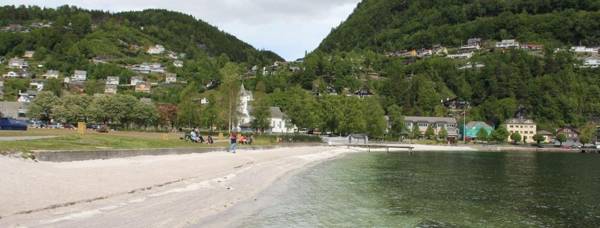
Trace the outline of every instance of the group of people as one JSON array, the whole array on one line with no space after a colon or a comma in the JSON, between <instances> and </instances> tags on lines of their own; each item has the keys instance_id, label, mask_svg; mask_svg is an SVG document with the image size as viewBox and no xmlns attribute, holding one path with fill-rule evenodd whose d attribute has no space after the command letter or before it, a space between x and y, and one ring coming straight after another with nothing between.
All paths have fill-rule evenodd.
<instances>
[{"instance_id":1,"label":"group of people","mask_svg":"<svg viewBox=\"0 0 600 228\"><path fill-rule=\"evenodd\" d=\"M201 143L214 144L214 141L212 137L213 136L207 135L206 141L204 138L200 133L199 129L197 127L190 132L190 140L193 142L197 143Z\"/></svg>"},{"instance_id":2,"label":"group of people","mask_svg":"<svg viewBox=\"0 0 600 228\"><path fill-rule=\"evenodd\" d=\"M238 133L234 131L230 133L230 146L228 151L235 154L236 152L238 142L240 144L245 144L249 145L253 143L254 139L252 135L248 136L243 135L239 136L238 137Z\"/></svg>"}]
</instances>

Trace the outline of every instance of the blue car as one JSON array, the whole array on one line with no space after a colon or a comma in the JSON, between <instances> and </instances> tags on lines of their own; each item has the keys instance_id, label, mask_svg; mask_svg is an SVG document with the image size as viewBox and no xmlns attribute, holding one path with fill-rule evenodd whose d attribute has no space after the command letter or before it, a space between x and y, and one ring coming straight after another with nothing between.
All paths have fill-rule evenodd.
<instances>
[{"instance_id":1,"label":"blue car","mask_svg":"<svg viewBox=\"0 0 600 228\"><path fill-rule=\"evenodd\" d=\"M0 118L0 130L15 130L26 131L28 127L27 122L9 118Z\"/></svg>"}]
</instances>

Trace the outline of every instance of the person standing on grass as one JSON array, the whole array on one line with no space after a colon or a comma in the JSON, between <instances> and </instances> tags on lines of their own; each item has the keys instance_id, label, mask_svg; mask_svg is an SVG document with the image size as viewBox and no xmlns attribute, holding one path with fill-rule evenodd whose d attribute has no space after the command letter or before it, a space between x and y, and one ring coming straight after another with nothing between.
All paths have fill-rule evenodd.
<instances>
[{"instance_id":1,"label":"person standing on grass","mask_svg":"<svg viewBox=\"0 0 600 228\"><path fill-rule=\"evenodd\" d=\"M234 131L230 133L230 145L229 152L232 152L234 154L236 153L237 141L237 132Z\"/></svg>"}]
</instances>

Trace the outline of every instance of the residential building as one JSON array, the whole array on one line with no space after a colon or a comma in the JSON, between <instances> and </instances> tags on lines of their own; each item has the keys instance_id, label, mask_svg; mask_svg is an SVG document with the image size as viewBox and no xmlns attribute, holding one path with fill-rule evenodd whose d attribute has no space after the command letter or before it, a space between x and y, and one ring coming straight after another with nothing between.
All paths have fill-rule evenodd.
<instances>
[{"instance_id":1,"label":"residential building","mask_svg":"<svg viewBox=\"0 0 600 228\"><path fill-rule=\"evenodd\" d=\"M299 129L289 121L289 119L285 113L283 113L279 107L270 107L270 112L271 116L270 121L270 129L266 132L273 134L281 133L282 134L294 133Z\"/></svg>"},{"instance_id":2,"label":"residential building","mask_svg":"<svg viewBox=\"0 0 600 228\"><path fill-rule=\"evenodd\" d=\"M135 77L131 77L130 81L130 85L132 86L136 86L141 83L143 83L146 81L142 78L144 77L138 76L133 76Z\"/></svg>"},{"instance_id":3,"label":"residential building","mask_svg":"<svg viewBox=\"0 0 600 228\"><path fill-rule=\"evenodd\" d=\"M35 51L25 51L24 56L23 54L23 58L33 58L35 54Z\"/></svg>"},{"instance_id":4,"label":"residential building","mask_svg":"<svg viewBox=\"0 0 600 228\"><path fill-rule=\"evenodd\" d=\"M44 82L42 81L35 80L30 82L30 88L39 92L41 92L44 88Z\"/></svg>"},{"instance_id":5,"label":"residential building","mask_svg":"<svg viewBox=\"0 0 600 228\"><path fill-rule=\"evenodd\" d=\"M175 60L173 63L174 66L178 68L182 68L183 66L183 61L179 60Z\"/></svg>"},{"instance_id":6,"label":"residential building","mask_svg":"<svg viewBox=\"0 0 600 228\"><path fill-rule=\"evenodd\" d=\"M17 71L11 71L7 72L7 73L3 75L3 77L8 78L16 78L21 77L21 74Z\"/></svg>"},{"instance_id":7,"label":"residential building","mask_svg":"<svg viewBox=\"0 0 600 228\"><path fill-rule=\"evenodd\" d=\"M544 141L541 143L550 143L554 141L554 135L550 132L545 130L541 130L537 132L538 135L542 135L544 137Z\"/></svg>"},{"instance_id":8,"label":"residential building","mask_svg":"<svg viewBox=\"0 0 600 228\"><path fill-rule=\"evenodd\" d=\"M467 40L467 46L476 46L480 47L482 44L482 39L480 38L471 38Z\"/></svg>"},{"instance_id":9,"label":"residential building","mask_svg":"<svg viewBox=\"0 0 600 228\"><path fill-rule=\"evenodd\" d=\"M443 56L448 54L448 50L447 48L440 45L434 45L433 49L432 50L434 54L435 55L439 56Z\"/></svg>"},{"instance_id":10,"label":"residential building","mask_svg":"<svg viewBox=\"0 0 600 228\"><path fill-rule=\"evenodd\" d=\"M104 93L107 94L117 94L118 90L118 85L110 84L106 84L105 87Z\"/></svg>"},{"instance_id":11,"label":"residential building","mask_svg":"<svg viewBox=\"0 0 600 228\"><path fill-rule=\"evenodd\" d=\"M564 134L567 138L569 140L575 141L579 141L579 136L580 132L576 129L572 127L565 127L557 129L557 135Z\"/></svg>"},{"instance_id":12,"label":"residential building","mask_svg":"<svg viewBox=\"0 0 600 228\"><path fill-rule=\"evenodd\" d=\"M508 39L510 40L502 40L501 42L497 42L496 44L496 48L506 49L509 48L519 48L520 46L519 42L513 39Z\"/></svg>"},{"instance_id":13,"label":"residential building","mask_svg":"<svg viewBox=\"0 0 600 228\"><path fill-rule=\"evenodd\" d=\"M19 119L23 120L26 119L26 115L28 110L27 104L23 103L16 102L0 101L0 112L2 117L6 117Z\"/></svg>"},{"instance_id":14,"label":"residential building","mask_svg":"<svg viewBox=\"0 0 600 228\"><path fill-rule=\"evenodd\" d=\"M159 63L141 63L143 64L134 65L130 67L129 68L133 71L143 74L158 73L160 74L165 73L165 70L163 66Z\"/></svg>"},{"instance_id":15,"label":"residential building","mask_svg":"<svg viewBox=\"0 0 600 228\"><path fill-rule=\"evenodd\" d=\"M59 71L55 70L49 70L47 71L46 72L46 73L42 75L45 79L57 79L59 76Z\"/></svg>"},{"instance_id":16,"label":"residential building","mask_svg":"<svg viewBox=\"0 0 600 228\"><path fill-rule=\"evenodd\" d=\"M252 92L245 89L244 85L242 83L240 91L240 101L238 109L239 116L238 121L237 128L241 129L242 126L250 124L252 120L251 113L251 107L250 102L254 101L254 98Z\"/></svg>"},{"instance_id":17,"label":"residential building","mask_svg":"<svg viewBox=\"0 0 600 228\"><path fill-rule=\"evenodd\" d=\"M148 82L141 82L143 83L138 83L135 87L135 92L148 93L150 93L152 85Z\"/></svg>"},{"instance_id":18,"label":"residential building","mask_svg":"<svg viewBox=\"0 0 600 228\"><path fill-rule=\"evenodd\" d=\"M533 137L537 132L537 127L536 123L532 120L531 119L519 118L513 118L515 119L510 119L506 121L505 126L508 131L510 134L507 140L510 141L510 135L517 132L522 136L524 142L529 143L534 143Z\"/></svg>"},{"instance_id":19,"label":"residential building","mask_svg":"<svg viewBox=\"0 0 600 228\"><path fill-rule=\"evenodd\" d=\"M154 46L153 46L149 48L148 47L147 53L152 55L156 55L161 54L165 52L165 50L164 46L158 44Z\"/></svg>"},{"instance_id":20,"label":"residential building","mask_svg":"<svg viewBox=\"0 0 600 228\"><path fill-rule=\"evenodd\" d=\"M116 76L108 76L106 80L106 85L113 85L118 86L120 83L120 78Z\"/></svg>"},{"instance_id":21,"label":"residential building","mask_svg":"<svg viewBox=\"0 0 600 228\"><path fill-rule=\"evenodd\" d=\"M206 105L210 103L208 99L206 98L202 98L200 101L201 105Z\"/></svg>"},{"instance_id":22,"label":"residential building","mask_svg":"<svg viewBox=\"0 0 600 228\"><path fill-rule=\"evenodd\" d=\"M30 103L37 95L37 91L32 90L28 90L24 92L21 91L20 90L18 94L19 96L17 100L17 102L22 103Z\"/></svg>"},{"instance_id":23,"label":"residential building","mask_svg":"<svg viewBox=\"0 0 600 228\"><path fill-rule=\"evenodd\" d=\"M591 57L583 60L583 66L582 64L581 68L593 68L591 69L599 68L600 66L600 58L595 58Z\"/></svg>"},{"instance_id":24,"label":"residential building","mask_svg":"<svg viewBox=\"0 0 600 228\"><path fill-rule=\"evenodd\" d=\"M483 64L479 63L475 62L475 63L468 62L468 63L458 68L459 70L474 69L484 68L486 66Z\"/></svg>"},{"instance_id":25,"label":"residential building","mask_svg":"<svg viewBox=\"0 0 600 228\"><path fill-rule=\"evenodd\" d=\"M465 125L465 129L464 129L467 140L477 140L477 136L479 132L483 129L487 132L488 135L491 135L494 130L494 128L486 123L481 121L471 121Z\"/></svg>"},{"instance_id":26,"label":"residential building","mask_svg":"<svg viewBox=\"0 0 600 228\"><path fill-rule=\"evenodd\" d=\"M571 47L571 51L576 53L579 54L599 54L600 48L598 47L594 47L578 46L574 46L576 47Z\"/></svg>"},{"instance_id":27,"label":"residential building","mask_svg":"<svg viewBox=\"0 0 600 228\"><path fill-rule=\"evenodd\" d=\"M448 53L447 58L454 59L469 59L473 57L474 53L475 52L465 52L463 53L449 54Z\"/></svg>"},{"instance_id":28,"label":"residential building","mask_svg":"<svg viewBox=\"0 0 600 228\"><path fill-rule=\"evenodd\" d=\"M75 70L74 73L71 78L71 81L86 81L87 79L87 71L79 70Z\"/></svg>"},{"instance_id":29,"label":"residential building","mask_svg":"<svg viewBox=\"0 0 600 228\"><path fill-rule=\"evenodd\" d=\"M432 127L436 135L444 128L445 128L448 133L448 139L452 139L457 140L459 133L457 122L455 118L447 117L427 117L409 116L405 116L405 125L410 132L417 125L422 135L424 135L428 127Z\"/></svg>"},{"instance_id":30,"label":"residential building","mask_svg":"<svg viewBox=\"0 0 600 228\"><path fill-rule=\"evenodd\" d=\"M28 62L21 58L15 58L17 57L10 59L8 64L9 68L14 69L24 69L29 67L29 66Z\"/></svg>"},{"instance_id":31,"label":"residential building","mask_svg":"<svg viewBox=\"0 0 600 228\"><path fill-rule=\"evenodd\" d=\"M543 50L544 46L539 44L527 43L523 44L521 44L520 48L525 50L534 51L539 51Z\"/></svg>"},{"instance_id":32,"label":"residential building","mask_svg":"<svg viewBox=\"0 0 600 228\"><path fill-rule=\"evenodd\" d=\"M177 75L174 73L167 73L165 77L165 83L167 84L176 83L177 81Z\"/></svg>"}]
</instances>

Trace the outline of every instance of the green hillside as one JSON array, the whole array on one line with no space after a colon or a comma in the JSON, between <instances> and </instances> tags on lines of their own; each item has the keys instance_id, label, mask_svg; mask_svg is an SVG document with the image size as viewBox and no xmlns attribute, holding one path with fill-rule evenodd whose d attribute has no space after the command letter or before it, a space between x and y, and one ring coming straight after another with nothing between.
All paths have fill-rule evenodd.
<instances>
[{"instance_id":1,"label":"green hillside","mask_svg":"<svg viewBox=\"0 0 600 228\"><path fill-rule=\"evenodd\" d=\"M13 26L15 31L9 32L0 32L0 56L17 56L30 49L37 52L36 58L43 58L49 64L62 71L70 71L76 68L82 68L89 58L98 57L116 59L127 58L123 61L135 61L135 58L144 58L146 48L158 44L163 45L167 50L179 53L185 53L188 60L204 56L226 56L231 60L237 62L244 62L252 64L270 63L283 59L272 52L256 50L250 45L223 31L191 16L185 14L163 10L150 10L112 14L106 12L85 10L67 6L51 9L35 7L23 7L5 6L0 8L0 27L6 28ZM49 25L44 27L38 24Z\"/></svg>"},{"instance_id":2,"label":"green hillside","mask_svg":"<svg viewBox=\"0 0 600 228\"><path fill-rule=\"evenodd\" d=\"M523 42L535 42L569 44L596 45L600 44L600 1L594 0L571 0L567 1L553 0L514 0L510 1L496 0L364 0L358 6L350 17L330 34L321 44L319 50L324 51L338 50L343 51L349 51L355 48L377 50L381 51L386 50L419 48L430 47L435 44L454 46L462 44L469 38L476 37L495 40L515 38Z\"/></svg>"}]
</instances>

